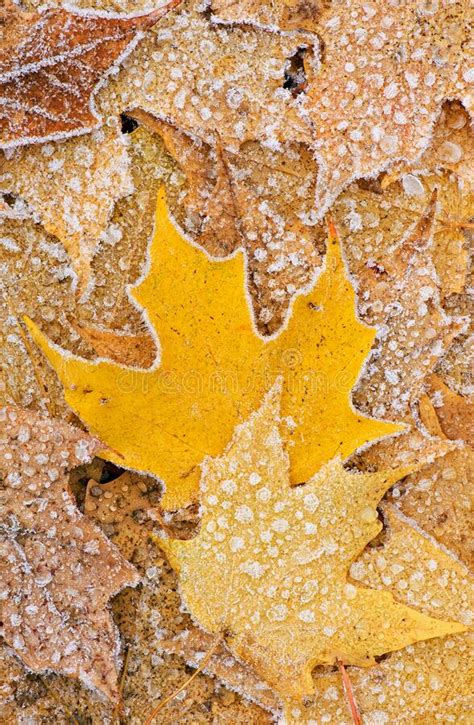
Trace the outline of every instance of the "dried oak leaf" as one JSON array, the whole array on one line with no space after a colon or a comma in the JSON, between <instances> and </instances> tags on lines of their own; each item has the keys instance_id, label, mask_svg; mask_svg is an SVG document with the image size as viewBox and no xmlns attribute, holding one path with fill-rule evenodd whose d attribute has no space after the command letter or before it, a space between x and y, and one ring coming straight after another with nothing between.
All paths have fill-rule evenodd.
<instances>
[{"instance_id":1,"label":"dried oak leaf","mask_svg":"<svg viewBox=\"0 0 474 725\"><path fill-rule=\"evenodd\" d=\"M300 47L306 47L314 43L314 37L302 32L285 35L251 27L217 26L188 2L182 4L178 13L168 17L139 47L111 89L115 104L120 109L142 109L213 145L218 134L223 144L237 152L243 141L261 139L276 147L278 142L311 140L308 127L297 111L297 101L285 86L285 73L291 58Z\"/></svg>"},{"instance_id":2,"label":"dried oak leaf","mask_svg":"<svg viewBox=\"0 0 474 725\"><path fill-rule=\"evenodd\" d=\"M247 251L249 286L259 328L262 332L275 332L281 325L293 293L308 284L316 268L320 266L323 246L313 222L313 202L317 168L310 150L305 144L283 143L275 150L256 142L243 143L238 153L232 153L219 144L215 149L169 124L138 109L132 112L133 116L162 137L169 152L180 165L186 175L188 190L184 202L187 214L183 226L211 255L222 256L241 246Z\"/></svg>"},{"instance_id":3,"label":"dried oak leaf","mask_svg":"<svg viewBox=\"0 0 474 725\"><path fill-rule=\"evenodd\" d=\"M94 94L101 82L124 58L143 36L143 32L152 26L180 1L172 0L169 4L146 15L133 17L106 16L97 14L73 13L61 8L48 9L38 13L23 11L10 0L6 0L0 11L2 34L0 42L0 147L5 148L85 133L100 125L101 119L94 107Z\"/></svg>"},{"instance_id":4,"label":"dried oak leaf","mask_svg":"<svg viewBox=\"0 0 474 725\"><path fill-rule=\"evenodd\" d=\"M75 138L60 142L15 149L6 156L0 151L0 192L17 195L26 201L30 210L50 234L54 235L64 244L78 278L79 293L85 292L91 277L91 262L105 233L116 201L132 192L133 188L126 140L115 123L114 127L105 126L85 138Z\"/></svg>"},{"instance_id":5,"label":"dried oak leaf","mask_svg":"<svg viewBox=\"0 0 474 725\"><path fill-rule=\"evenodd\" d=\"M167 486L163 506L173 509L188 503L197 496L200 464L207 454L217 455L229 440L233 430L254 408L279 374L284 377L283 414L292 418L287 444L291 462L291 483L297 484L307 480L324 463L339 454L344 458L360 445L402 429L400 425L364 417L351 407L349 396L376 332L360 323L355 314L355 294L347 273L335 229L331 230L327 244L326 266L311 290L295 299L286 327L275 337L261 338L256 332L245 291L245 263L242 251L224 261L216 261L183 238L170 219L163 189L159 195L148 271L132 292L134 300L145 309L154 332L160 337L161 359L151 370L138 370L103 361L87 362L55 346L30 320L28 328L63 382L67 402L111 450L106 454L114 463L161 476Z\"/></svg>"},{"instance_id":6,"label":"dried oak leaf","mask_svg":"<svg viewBox=\"0 0 474 725\"><path fill-rule=\"evenodd\" d=\"M428 5L405 2L389 8L383 0L343 0L332 4L320 18L318 31L324 41L324 56L319 66L308 64L307 102L303 110L311 124L317 158L320 165L317 193L318 206L325 208L349 182L356 178L375 176L399 159L413 160L418 157L429 144L436 119L446 98L461 100L469 111L472 101L468 89L472 79L468 50L472 41L469 23L472 18L472 10L466 0Z\"/></svg>"},{"instance_id":7,"label":"dried oak leaf","mask_svg":"<svg viewBox=\"0 0 474 725\"><path fill-rule=\"evenodd\" d=\"M100 443L78 429L21 408L8 407L1 410L0 456L2 518L1 527L2 635L25 664L34 671L50 670L76 677L111 698L118 696L116 664L118 638L107 607L110 598L121 589L138 583L138 574L102 533L79 512L66 481L65 470L90 460Z\"/></svg>"},{"instance_id":8,"label":"dried oak leaf","mask_svg":"<svg viewBox=\"0 0 474 725\"><path fill-rule=\"evenodd\" d=\"M261 408L237 429L232 440L221 457L205 461L201 486L202 518L199 535L187 541L155 538L178 574L183 601L197 623L210 634L223 633L231 651L250 665L282 697L300 698L313 693L312 669L317 665L335 664L337 658L350 665L372 666L375 657L421 640L463 631L464 625L437 620L396 602L391 593L353 585L346 576L351 562L383 528L375 508L384 494L409 468L357 475L344 469L339 456L324 465L307 484L296 487L289 487L289 462L280 432L280 390L277 384L268 393Z\"/></svg>"},{"instance_id":9,"label":"dried oak leaf","mask_svg":"<svg viewBox=\"0 0 474 725\"><path fill-rule=\"evenodd\" d=\"M259 27L285 30L303 29L314 32L317 28L317 22L322 11L330 5L330 0L282 0L282 2L275 2L271 0L211 0L211 9L213 18L218 22L233 23L252 23Z\"/></svg>"}]
</instances>

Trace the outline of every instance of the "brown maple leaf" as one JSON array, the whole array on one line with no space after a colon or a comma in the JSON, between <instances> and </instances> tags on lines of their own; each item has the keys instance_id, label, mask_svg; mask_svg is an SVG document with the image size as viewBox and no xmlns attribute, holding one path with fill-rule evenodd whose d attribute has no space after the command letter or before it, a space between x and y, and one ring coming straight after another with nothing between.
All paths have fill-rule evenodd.
<instances>
[{"instance_id":1,"label":"brown maple leaf","mask_svg":"<svg viewBox=\"0 0 474 725\"><path fill-rule=\"evenodd\" d=\"M99 442L69 425L18 407L0 409L0 484L1 520L0 524L1 634L28 668L39 672L49 670L80 678L86 685L95 687L111 699L118 695L116 664L118 637L107 606L111 597L123 588L138 584L138 574L95 525L88 521L77 509L65 475L66 470L89 460L100 446Z\"/></svg>"},{"instance_id":2,"label":"brown maple leaf","mask_svg":"<svg viewBox=\"0 0 474 725\"><path fill-rule=\"evenodd\" d=\"M94 107L93 96L99 83L117 62L121 62L146 31L181 0L172 0L169 4L146 15L131 17L105 16L70 12L63 9L49 9L39 13L22 11L10 0L6 0L0 10L0 25L3 29L0 44L0 146L4 148L84 133L99 125L100 119Z\"/></svg>"},{"instance_id":3,"label":"brown maple leaf","mask_svg":"<svg viewBox=\"0 0 474 725\"><path fill-rule=\"evenodd\" d=\"M333 3L320 19L317 29L324 42L324 57L318 66L307 64L308 88L305 112L311 125L320 168L317 199L324 208L352 179L373 176L400 159L412 160L418 157L429 144L436 119L446 98L459 99L469 109L469 88L473 72L469 67L469 3L464 0L442 3L405 2L392 6L381 0L342 0Z\"/></svg>"},{"instance_id":4,"label":"brown maple leaf","mask_svg":"<svg viewBox=\"0 0 474 725\"><path fill-rule=\"evenodd\" d=\"M280 142L311 140L308 125L298 114L297 101L285 84L285 75L292 57L302 48L310 49L316 37L306 32L277 33L245 25L217 25L198 9L200 4L188 2L182 5L179 12L166 18L155 33L150 33L111 88L115 104L123 110L140 108L213 145L217 132L225 146L237 153L241 144L246 141L264 140L274 149Z\"/></svg>"}]
</instances>

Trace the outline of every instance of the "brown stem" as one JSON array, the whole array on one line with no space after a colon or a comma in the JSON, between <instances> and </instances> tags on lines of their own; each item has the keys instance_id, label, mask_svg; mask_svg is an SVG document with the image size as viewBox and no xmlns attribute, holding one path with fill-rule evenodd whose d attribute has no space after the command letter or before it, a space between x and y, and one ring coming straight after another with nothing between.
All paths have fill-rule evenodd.
<instances>
[{"instance_id":1,"label":"brown stem","mask_svg":"<svg viewBox=\"0 0 474 725\"><path fill-rule=\"evenodd\" d=\"M220 633L215 639L212 645L209 649L196 670L194 672L181 686L170 695L163 700L159 702L152 712L145 721L144 725L151 725L159 711L163 708L181 692L188 686L191 682L205 667L218 647L222 642L224 638L224 633Z\"/></svg>"},{"instance_id":2,"label":"brown stem","mask_svg":"<svg viewBox=\"0 0 474 725\"><path fill-rule=\"evenodd\" d=\"M342 661L340 660L336 660L337 665L342 678L343 686L348 703L354 725L362 725L362 720L354 695L351 682L348 674Z\"/></svg>"}]
</instances>

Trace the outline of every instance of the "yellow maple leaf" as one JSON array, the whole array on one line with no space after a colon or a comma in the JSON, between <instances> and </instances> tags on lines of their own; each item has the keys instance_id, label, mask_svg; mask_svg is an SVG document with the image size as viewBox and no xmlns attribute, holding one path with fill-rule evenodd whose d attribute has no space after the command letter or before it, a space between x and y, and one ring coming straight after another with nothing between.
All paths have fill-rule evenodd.
<instances>
[{"instance_id":1,"label":"yellow maple leaf","mask_svg":"<svg viewBox=\"0 0 474 725\"><path fill-rule=\"evenodd\" d=\"M156 539L178 573L182 597L193 618L209 633L225 633L226 643L237 657L244 659L278 693L286 698L310 695L314 688L311 672L315 665L334 664L336 660L359 666L372 666L377 655L402 648L414 642L465 630L463 625L435 619L397 602L390 592L372 589L348 581L348 569L355 558L382 528L375 506L393 483L412 469L404 468L374 473L355 474L345 470L339 456L326 464L306 485L289 487L289 461L280 432L280 387L276 384L258 411L236 430L234 437L221 457L205 461L201 486L202 518L199 535L191 540Z\"/></svg>"},{"instance_id":2,"label":"yellow maple leaf","mask_svg":"<svg viewBox=\"0 0 474 725\"><path fill-rule=\"evenodd\" d=\"M163 505L172 509L187 503L198 493L199 465L206 455L218 455L229 441L235 427L255 409L278 375L283 375L282 412L291 419L287 442L291 465L290 478L292 484L304 483L324 463L339 454L344 458L364 443L401 430L401 426L366 417L353 409L349 397L376 333L356 318L354 290L348 277L335 230L328 238L325 268L311 290L295 299L287 325L276 337L262 339L255 330L245 290L245 263L242 251L224 261L214 260L183 238L169 217L163 190L159 195L149 269L140 283L132 291L133 298L146 310L150 322L159 337L162 358L153 369L135 370L107 361L90 362L71 355L51 343L31 321L27 321L32 336L45 353L63 383L67 402L86 424L111 450L107 455L115 463L157 475L167 484Z\"/></svg>"}]
</instances>

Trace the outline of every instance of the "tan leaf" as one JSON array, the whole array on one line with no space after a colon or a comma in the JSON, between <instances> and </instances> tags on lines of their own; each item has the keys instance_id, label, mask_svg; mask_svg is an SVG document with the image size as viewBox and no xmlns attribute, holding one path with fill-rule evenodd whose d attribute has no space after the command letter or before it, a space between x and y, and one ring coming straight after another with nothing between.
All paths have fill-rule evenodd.
<instances>
[{"instance_id":1,"label":"tan leaf","mask_svg":"<svg viewBox=\"0 0 474 725\"><path fill-rule=\"evenodd\" d=\"M154 508L161 494L158 483L133 473L126 471L121 475L108 483L100 484L91 479L88 483L84 503L84 511L90 519L102 525L106 525L106 532L127 559L132 559L135 549L143 544L149 528L144 523L161 516L160 511Z\"/></svg>"},{"instance_id":2,"label":"tan leaf","mask_svg":"<svg viewBox=\"0 0 474 725\"><path fill-rule=\"evenodd\" d=\"M148 368L153 364L157 354L155 343L150 335L142 334L136 335L97 328L89 326L83 326L73 323L73 327L84 340L89 343L100 357L104 357L126 366Z\"/></svg>"},{"instance_id":3,"label":"tan leaf","mask_svg":"<svg viewBox=\"0 0 474 725\"><path fill-rule=\"evenodd\" d=\"M390 183L405 174L425 170L433 171L438 169L452 171L465 187L464 192L469 193L474 184L474 139L470 116L461 103L454 101L447 101L443 105L440 115L436 122L432 138L429 145L420 157L411 161L404 160L396 163L392 166L382 182L384 188ZM404 183L404 187L412 187L411 192L414 196L420 192L420 186L416 187L416 182L409 178Z\"/></svg>"},{"instance_id":4,"label":"tan leaf","mask_svg":"<svg viewBox=\"0 0 474 725\"><path fill-rule=\"evenodd\" d=\"M280 701L271 688L258 678L255 672L236 658L226 646L223 644L218 647L205 668L204 672L213 676L230 687L271 712L277 712L280 706ZM186 661L189 666L198 667L203 657L211 648L215 640L213 636L192 625L169 640L159 639L159 648L163 653L178 655Z\"/></svg>"},{"instance_id":5,"label":"tan leaf","mask_svg":"<svg viewBox=\"0 0 474 725\"><path fill-rule=\"evenodd\" d=\"M420 7L417 3L403 3L392 9L382 0L344 0L330 6L320 19L318 30L324 41L324 57L319 66L308 64L309 79L305 111L312 125L314 142L320 167L317 197L317 205L326 206L353 178L372 177L399 159L414 160L429 144L435 122L444 99L451 98L469 103L468 87L471 73L468 66L470 35L469 25L470 11L469 4L463 0Z\"/></svg>"},{"instance_id":6,"label":"tan leaf","mask_svg":"<svg viewBox=\"0 0 474 725\"><path fill-rule=\"evenodd\" d=\"M367 259L367 252L360 256L354 244L358 239L365 249L363 232L352 236L347 251L354 265L358 267L359 293L363 301L360 305L362 316L368 323L379 326L378 340L354 394L354 400L359 407L371 410L372 414L390 417L409 417L410 403L418 398L422 391L424 378L446 351L454 338L465 327L465 320L448 316L440 305L438 284L430 253L430 242L437 199L434 193L429 204L405 237L390 245L390 236L385 237L389 243L382 254L383 236L380 229L376 237L379 242L379 251L372 247L375 256ZM371 213L370 208L365 211L368 217Z\"/></svg>"},{"instance_id":7,"label":"tan leaf","mask_svg":"<svg viewBox=\"0 0 474 725\"><path fill-rule=\"evenodd\" d=\"M185 201L187 217L184 221L185 229L212 255L225 256L239 247L246 249L248 280L257 319L262 332L273 332L280 328L293 293L308 284L321 262L324 246L313 224L313 199L317 168L309 148L303 144L282 144L278 150L272 150L257 142L243 143L237 155L226 150L220 144L214 149L174 127L138 109L131 114L148 127L161 135L169 152L181 166L187 178L188 192Z\"/></svg>"},{"instance_id":8,"label":"tan leaf","mask_svg":"<svg viewBox=\"0 0 474 725\"><path fill-rule=\"evenodd\" d=\"M121 589L138 583L138 575L102 533L79 512L65 479L65 471L90 459L100 444L82 432L64 423L48 419L28 410L11 407L1 410L2 536L2 635L24 663L33 671L51 670L79 678L111 698L117 697L117 635L107 607L110 598Z\"/></svg>"},{"instance_id":9,"label":"tan leaf","mask_svg":"<svg viewBox=\"0 0 474 725\"><path fill-rule=\"evenodd\" d=\"M8 158L0 151L0 191L18 195L26 201L31 211L41 222L49 233L55 236L64 244L78 278L79 291L84 293L91 278L91 263L101 240L107 240L105 233L116 201L132 192L133 188L126 139L115 124L112 128L106 126L86 138L71 139L61 142L16 149L8 153Z\"/></svg>"},{"instance_id":10,"label":"tan leaf","mask_svg":"<svg viewBox=\"0 0 474 725\"><path fill-rule=\"evenodd\" d=\"M402 496L398 503L402 511L417 522L422 528L442 543L457 553L461 560L471 567L474 563L474 535L472 517L472 511L474 504L473 488L474 480L474 451L466 446L438 458L432 463L407 478L401 490Z\"/></svg>"},{"instance_id":11,"label":"tan leaf","mask_svg":"<svg viewBox=\"0 0 474 725\"><path fill-rule=\"evenodd\" d=\"M307 124L298 114L296 101L289 90L285 88L285 71L291 58L298 49L312 44L315 38L305 33L282 35L251 27L218 26L188 3L181 7L179 13L164 19L157 30L140 45L112 89L117 107L124 110L140 108L211 144L215 142L217 132L225 147L231 147L236 153L241 143L247 140L264 139L273 147L284 141L307 141L310 137Z\"/></svg>"},{"instance_id":12,"label":"tan leaf","mask_svg":"<svg viewBox=\"0 0 474 725\"><path fill-rule=\"evenodd\" d=\"M147 15L132 17L105 17L97 14L73 13L61 8L45 10L39 13L23 11L10 0L5 0L1 9L0 21L4 29L0 43L0 147L4 148L84 133L98 126L102 120L94 108L93 97L99 83L116 64L121 61L150 27L180 1L175 0Z\"/></svg>"},{"instance_id":13,"label":"tan leaf","mask_svg":"<svg viewBox=\"0 0 474 725\"><path fill-rule=\"evenodd\" d=\"M300 29L315 31L317 27L317 22L322 11L330 5L330 0L282 0L278 2L271 0L211 0L211 8L213 16L217 21L236 23L252 23L260 27L265 26L271 29L279 28L283 30Z\"/></svg>"},{"instance_id":14,"label":"tan leaf","mask_svg":"<svg viewBox=\"0 0 474 725\"><path fill-rule=\"evenodd\" d=\"M432 374L427 380L427 392L434 406L436 415L441 429L447 438L464 440L470 447L474 449L474 398L470 397L458 395L449 388L438 375Z\"/></svg>"}]
</instances>

